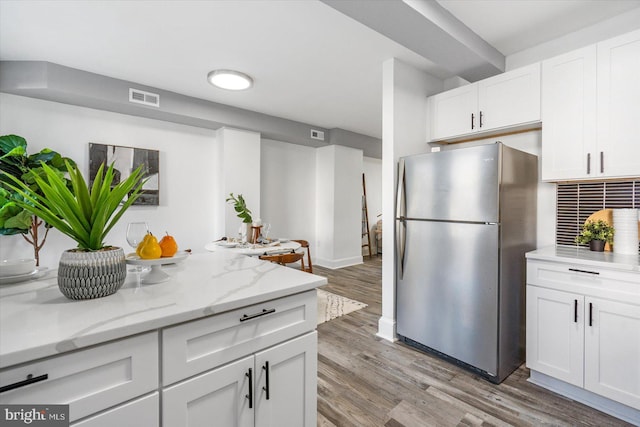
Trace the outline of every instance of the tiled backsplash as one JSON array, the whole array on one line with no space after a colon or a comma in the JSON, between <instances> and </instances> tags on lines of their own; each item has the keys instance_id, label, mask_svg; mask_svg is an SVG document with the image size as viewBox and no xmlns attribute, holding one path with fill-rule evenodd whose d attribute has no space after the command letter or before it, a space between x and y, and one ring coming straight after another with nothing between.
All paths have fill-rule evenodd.
<instances>
[{"instance_id":1,"label":"tiled backsplash","mask_svg":"<svg viewBox=\"0 0 640 427\"><path fill-rule=\"evenodd\" d=\"M576 245L574 239L579 234L582 225L591 214L605 208L640 208L640 179L621 181L573 183L563 183L557 185L557 206L556 243L564 245Z\"/></svg>"}]
</instances>

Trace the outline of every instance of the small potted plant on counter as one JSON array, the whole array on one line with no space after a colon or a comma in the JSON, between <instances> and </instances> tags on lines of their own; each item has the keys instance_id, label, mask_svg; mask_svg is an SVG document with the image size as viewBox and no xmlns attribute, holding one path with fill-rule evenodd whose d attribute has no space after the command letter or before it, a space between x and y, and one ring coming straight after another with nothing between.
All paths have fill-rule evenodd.
<instances>
[{"instance_id":1,"label":"small potted plant on counter","mask_svg":"<svg viewBox=\"0 0 640 427\"><path fill-rule=\"evenodd\" d=\"M104 164L100 166L91 189L74 163L65 162L72 188L67 187L65 180L60 176L59 171L42 163L42 174L30 173L40 191L34 192L20 180L2 170L2 175L14 183L8 185L21 196L22 200L17 200L16 204L42 219L78 243L77 248L66 250L61 256L58 272L58 284L62 294L71 299L88 299L102 297L115 293L122 285L126 277L126 263L123 249L105 244L104 239L123 214L139 196L144 182L142 165L135 170L124 180L114 185L115 170L112 164L104 171Z\"/></svg>"},{"instance_id":2,"label":"small potted plant on counter","mask_svg":"<svg viewBox=\"0 0 640 427\"><path fill-rule=\"evenodd\" d=\"M606 243L613 244L614 228L605 221L601 220L596 221L587 221L583 226L580 235L575 238L576 242L582 244L589 244L590 250L602 252Z\"/></svg>"}]
</instances>

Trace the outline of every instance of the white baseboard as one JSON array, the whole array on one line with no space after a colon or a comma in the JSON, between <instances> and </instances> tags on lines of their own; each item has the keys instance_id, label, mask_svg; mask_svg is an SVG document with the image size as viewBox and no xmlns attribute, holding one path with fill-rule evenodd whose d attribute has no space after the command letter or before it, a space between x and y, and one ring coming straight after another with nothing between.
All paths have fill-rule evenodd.
<instances>
[{"instance_id":1,"label":"white baseboard","mask_svg":"<svg viewBox=\"0 0 640 427\"><path fill-rule=\"evenodd\" d=\"M363 263L363 256L357 256L355 257L347 258L332 260L320 258L314 260L314 264L327 268L331 269L335 269L342 268L354 265L358 265Z\"/></svg>"},{"instance_id":2,"label":"white baseboard","mask_svg":"<svg viewBox=\"0 0 640 427\"><path fill-rule=\"evenodd\" d=\"M539 372L531 370L528 381L559 394L613 416L637 426L640 426L640 410L635 409L599 395Z\"/></svg>"},{"instance_id":3,"label":"white baseboard","mask_svg":"<svg viewBox=\"0 0 640 427\"><path fill-rule=\"evenodd\" d=\"M381 338L389 341L393 342L397 340L396 335L396 323L394 319L390 319L385 317L380 317L378 324L378 331L376 335Z\"/></svg>"}]
</instances>

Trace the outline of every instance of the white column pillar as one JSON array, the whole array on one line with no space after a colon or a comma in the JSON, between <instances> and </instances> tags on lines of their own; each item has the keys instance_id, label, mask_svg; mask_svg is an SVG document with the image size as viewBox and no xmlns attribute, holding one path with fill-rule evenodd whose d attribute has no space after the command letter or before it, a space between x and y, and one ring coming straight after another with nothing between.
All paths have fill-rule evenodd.
<instances>
[{"instance_id":1,"label":"white column pillar","mask_svg":"<svg viewBox=\"0 0 640 427\"><path fill-rule=\"evenodd\" d=\"M260 172L261 140L260 133L223 127L217 131L216 140L218 147L217 153L221 156L222 161L214 163L222 166L218 177L221 181L217 187L217 197L224 214L218 221L219 223L217 229L223 229L225 236L233 237L237 236L241 221L236 215L232 206L224 203L230 192L235 195L242 194L254 219L260 218Z\"/></svg>"},{"instance_id":2,"label":"white column pillar","mask_svg":"<svg viewBox=\"0 0 640 427\"><path fill-rule=\"evenodd\" d=\"M316 264L333 269L362 263L361 239L362 189L363 151L338 145L331 145L316 149L316 231L317 237Z\"/></svg>"},{"instance_id":3,"label":"white column pillar","mask_svg":"<svg viewBox=\"0 0 640 427\"><path fill-rule=\"evenodd\" d=\"M395 340L396 332L396 298L395 219L395 197L398 159L403 156L427 152L427 96L443 91L443 81L392 58L383 63L383 101L382 128L383 132L382 165L382 204L383 232L382 291L382 315L379 321L378 336L391 341Z\"/></svg>"}]
</instances>

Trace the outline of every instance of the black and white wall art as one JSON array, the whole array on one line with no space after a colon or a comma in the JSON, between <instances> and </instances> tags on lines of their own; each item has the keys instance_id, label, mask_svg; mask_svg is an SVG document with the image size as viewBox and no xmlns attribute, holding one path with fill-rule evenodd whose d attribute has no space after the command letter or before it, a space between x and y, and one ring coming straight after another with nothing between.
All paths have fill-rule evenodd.
<instances>
[{"instance_id":1,"label":"black and white wall art","mask_svg":"<svg viewBox=\"0 0 640 427\"><path fill-rule=\"evenodd\" d=\"M90 181L89 185L92 185L101 164L105 163L105 167L114 164L115 174L114 184L118 183L122 180L126 179L139 165L144 164L144 176L148 179L143 188L142 195L133 203L136 205L159 206L159 151L139 148L100 144L93 143L89 143L89 177Z\"/></svg>"}]
</instances>

